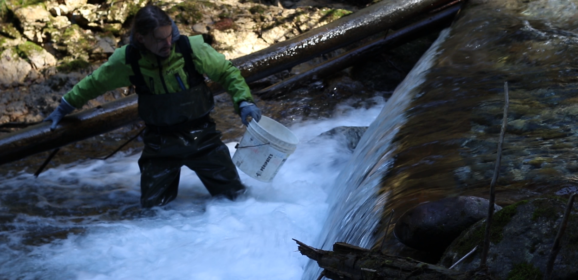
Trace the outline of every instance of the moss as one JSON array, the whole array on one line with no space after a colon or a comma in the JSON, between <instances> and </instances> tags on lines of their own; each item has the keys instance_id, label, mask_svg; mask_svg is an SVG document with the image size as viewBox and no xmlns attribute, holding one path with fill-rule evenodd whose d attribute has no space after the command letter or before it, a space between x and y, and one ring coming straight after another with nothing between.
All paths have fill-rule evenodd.
<instances>
[{"instance_id":1,"label":"moss","mask_svg":"<svg viewBox=\"0 0 578 280\"><path fill-rule=\"evenodd\" d=\"M353 13L352 12L347 10L341 9L329 9L327 10L325 9L321 11L321 15L325 18L330 21L333 21L342 17L343 17Z\"/></svg>"},{"instance_id":2,"label":"moss","mask_svg":"<svg viewBox=\"0 0 578 280\"><path fill-rule=\"evenodd\" d=\"M103 31L106 35L106 33L116 35L114 36L119 36L121 31L121 29L117 28L113 25L106 25L103 27Z\"/></svg>"},{"instance_id":3,"label":"moss","mask_svg":"<svg viewBox=\"0 0 578 280\"><path fill-rule=\"evenodd\" d=\"M25 7L40 4L44 5L45 0L5 0L3 5L7 5L15 8L16 7Z\"/></svg>"},{"instance_id":4,"label":"moss","mask_svg":"<svg viewBox=\"0 0 578 280\"><path fill-rule=\"evenodd\" d=\"M170 16L177 22L187 24L193 24L198 22L202 20L203 16L203 10L206 8L212 9L216 8L216 4L212 3L208 1L185 1L172 7L167 11Z\"/></svg>"},{"instance_id":5,"label":"moss","mask_svg":"<svg viewBox=\"0 0 578 280\"><path fill-rule=\"evenodd\" d=\"M82 70L88 68L90 65L90 63L84 60L80 59L76 59L71 61L62 63L62 64L56 67L60 71L68 73L70 72Z\"/></svg>"},{"instance_id":6,"label":"moss","mask_svg":"<svg viewBox=\"0 0 578 280\"><path fill-rule=\"evenodd\" d=\"M249 11L252 15L253 14L262 14L264 13L266 9L263 6L257 5L253 6L249 9Z\"/></svg>"},{"instance_id":7,"label":"moss","mask_svg":"<svg viewBox=\"0 0 578 280\"><path fill-rule=\"evenodd\" d=\"M538 280L543 278L542 272L531 264L524 262L520 263L513 266L512 270L508 273L507 280L530 280L534 279Z\"/></svg>"},{"instance_id":8,"label":"moss","mask_svg":"<svg viewBox=\"0 0 578 280\"><path fill-rule=\"evenodd\" d=\"M557 170L557 169L549 167L550 168L543 168L539 170L538 169L538 174L548 176L554 177L562 175L562 173Z\"/></svg>"},{"instance_id":9,"label":"moss","mask_svg":"<svg viewBox=\"0 0 578 280\"><path fill-rule=\"evenodd\" d=\"M537 199L532 202L532 203L536 208L533 213L532 217L532 221L537 221L540 217L544 217L548 220L552 220L555 221L558 217L559 219L559 215L558 211L554 205L552 205L551 201L547 199Z\"/></svg>"},{"instance_id":10,"label":"moss","mask_svg":"<svg viewBox=\"0 0 578 280\"><path fill-rule=\"evenodd\" d=\"M553 160L551 158L537 157L533 159L528 161L527 163L533 166L539 167L540 166L544 163L549 163Z\"/></svg>"},{"instance_id":11,"label":"moss","mask_svg":"<svg viewBox=\"0 0 578 280\"><path fill-rule=\"evenodd\" d=\"M529 201L525 200L503 208L494 214L492 220L492 225L490 231L490 242L496 244L500 242L503 238L503 229L511 220L513 216L517 213L518 206L525 204ZM481 245L483 241L486 227L486 223L485 220L482 224L459 241L454 250L461 256L465 255L475 247Z\"/></svg>"},{"instance_id":12,"label":"moss","mask_svg":"<svg viewBox=\"0 0 578 280\"><path fill-rule=\"evenodd\" d=\"M138 0L138 2L136 3L128 1L130 6L128 12L128 17L135 16L139 9L149 0Z\"/></svg>"},{"instance_id":13,"label":"moss","mask_svg":"<svg viewBox=\"0 0 578 280\"><path fill-rule=\"evenodd\" d=\"M44 49L34 43L28 41L23 44L18 45L16 50L19 56L24 59L29 58L33 51L34 52L40 52Z\"/></svg>"},{"instance_id":14,"label":"moss","mask_svg":"<svg viewBox=\"0 0 578 280\"><path fill-rule=\"evenodd\" d=\"M17 39L21 37L21 36L18 30L14 27L12 23L1 23L0 26L0 34L1 34L13 39Z\"/></svg>"}]
</instances>

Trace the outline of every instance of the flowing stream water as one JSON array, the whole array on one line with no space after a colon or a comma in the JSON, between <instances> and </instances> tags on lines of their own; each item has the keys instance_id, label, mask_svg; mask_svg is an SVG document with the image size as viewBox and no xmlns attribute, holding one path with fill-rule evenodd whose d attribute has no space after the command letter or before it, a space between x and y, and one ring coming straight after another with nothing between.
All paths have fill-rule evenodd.
<instances>
[{"instance_id":1,"label":"flowing stream water","mask_svg":"<svg viewBox=\"0 0 578 280\"><path fill-rule=\"evenodd\" d=\"M261 183L241 173L242 180L249 188L248 194L235 202L211 198L194 173L183 167L178 198L167 206L146 211L139 210L140 176L137 163L138 156L129 152L119 154L105 161L85 160L58 166L47 170L36 178L27 170L0 177L0 274L2 279L259 279L301 279L307 259L297 251L297 245L292 238L312 244L320 231L329 209L327 199L336 189L335 178L346 165L352 153L340 139L316 136L337 126L367 126L377 115L386 101L376 96L373 107L356 109L345 103L338 106L333 118L299 123L290 127L300 140L297 150L289 158L272 183ZM235 142L227 144L233 154Z\"/></svg>"}]
</instances>

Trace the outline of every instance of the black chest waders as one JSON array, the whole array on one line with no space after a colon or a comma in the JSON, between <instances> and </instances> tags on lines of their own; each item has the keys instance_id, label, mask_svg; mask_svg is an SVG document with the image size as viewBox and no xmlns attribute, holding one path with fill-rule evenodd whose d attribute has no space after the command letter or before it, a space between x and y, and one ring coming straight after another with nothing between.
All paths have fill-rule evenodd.
<instances>
[{"instance_id":1,"label":"black chest waders","mask_svg":"<svg viewBox=\"0 0 578 280\"><path fill-rule=\"evenodd\" d=\"M221 133L216 130L216 125L209 115L214 106L213 96L206 84L202 75L195 69L192 58L192 50L188 37L180 36L176 45L176 51L181 53L184 57L189 89L179 80L182 90L174 93L155 94L149 89L141 72L138 62L141 56L138 49L129 45L126 50L126 62L131 65L134 75L130 77L131 84L135 85L138 96L139 114L147 126L143 138L145 146L138 163L141 173L141 207L146 208L165 205L177 197L181 166L185 165L194 171L212 196L223 196L230 199L236 198L245 188L242 184L227 147L220 141ZM159 69L159 75L164 84L162 69Z\"/></svg>"}]
</instances>

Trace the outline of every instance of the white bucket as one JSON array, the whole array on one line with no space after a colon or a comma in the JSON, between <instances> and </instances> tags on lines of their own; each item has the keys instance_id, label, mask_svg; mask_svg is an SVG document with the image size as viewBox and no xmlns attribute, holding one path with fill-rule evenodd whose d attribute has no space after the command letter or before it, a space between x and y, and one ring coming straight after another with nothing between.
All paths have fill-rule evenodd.
<instances>
[{"instance_id":1,"label":"white bucket","mask_svg":"<svg viewBox=\"0 0 578 280\"><path fill-rule=\"evenodd\" d=\"M242 171L248 175L258 180L265 182L271 182L280 168L286 160L294 151L298 142L298 138L286 127L270 118L262 116L258 124L254 119L250 122L245 133L242 138L232 159L236 166Z\"/></svg>"}]
</instances>

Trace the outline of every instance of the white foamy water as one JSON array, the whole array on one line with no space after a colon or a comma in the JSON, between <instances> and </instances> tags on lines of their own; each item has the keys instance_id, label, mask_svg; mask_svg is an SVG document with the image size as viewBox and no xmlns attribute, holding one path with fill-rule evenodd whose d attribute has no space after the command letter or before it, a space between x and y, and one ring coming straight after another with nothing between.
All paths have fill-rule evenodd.
<instances>
[{"instance_id":1,"label":"white foamy water","mask_svg":"<svg viewBox=\"0 0 578 280\"><path fill-rule=\"evenodd\" d=\"M31 174L23 172L10 178L0 178L1 215L15 207L11 202L25 201L30 203L18 206L23 209L0 233L0 278L16 279L200 279L204 280L231 279L301 279L308 258L299 253L293 238L311 244L315 241L328 214L327 198L335 192L335 179L353 154L341 142L324 138L309 142L321 133L338 126L368 126L379 113L385 102L379 99L377 105L369 109L354 109L345 105L340 108L339 116L332 119L301 123L290 128L300 138L300 144L271 183L261 183L240 172L243 183L250 187L247 196L233 202L227 200L211 198L195 174L185 167L182 171L178 198L166 207L156 208L147 214L132 216L123 213L129 211L138 211L139 185L138 155L127 156L120 154L106 161L85 161L49 169L36 179ZM34 228L56 231L73 228L77 230L62 237L33 245L25 242ZM87 212L104 210L108 204L119 215ZM233 154L235 143L228 143Z\"/></svg>"}]
</instances>

